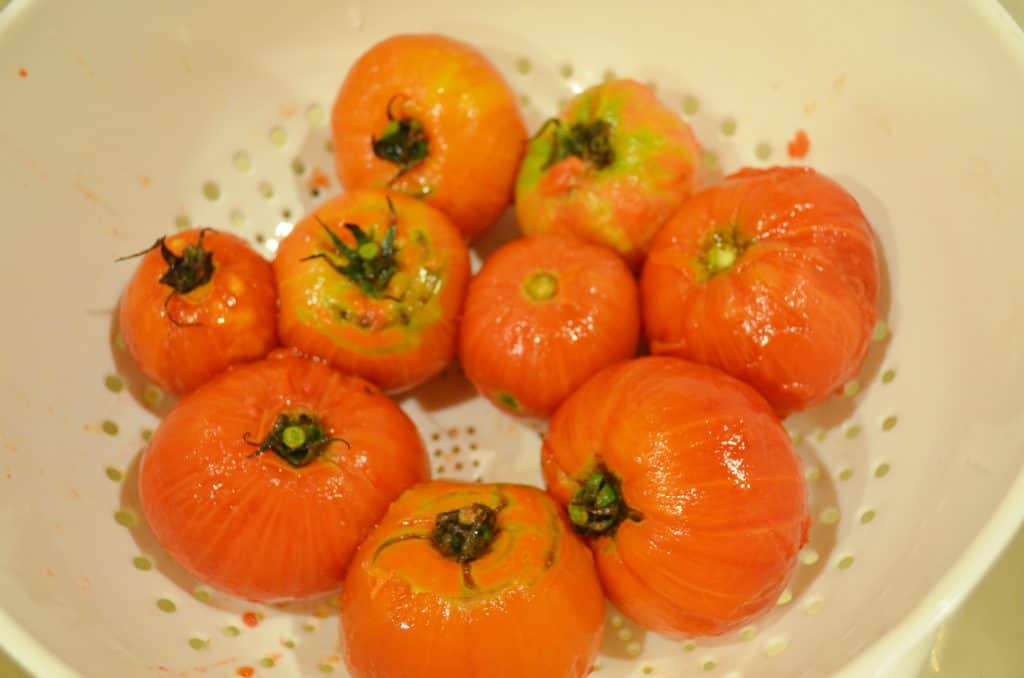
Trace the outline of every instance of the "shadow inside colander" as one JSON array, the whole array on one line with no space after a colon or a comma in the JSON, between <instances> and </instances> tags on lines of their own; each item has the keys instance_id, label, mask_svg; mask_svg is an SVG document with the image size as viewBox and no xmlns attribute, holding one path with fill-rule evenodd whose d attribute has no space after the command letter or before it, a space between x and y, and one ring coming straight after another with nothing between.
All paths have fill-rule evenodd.
<instances>
[{"instance_id":1,"label":"shadow inside colander","mask_svg":"<svg viewBox=\"0 0 1024 678\"><path fill-rule=\"evenodd\" d=\"M836 176L836 180L854 195L875 231L879 268L878 319L887 329L883 337L875 339L870 346L856 379L860 391L877 379L887 359L893 333L891 328L898 324L898 319L892 309L891 270L895 262L889 259L897 254L891 249L887 251L884 242L891 241L891 227L887 212L879 199L861 184L845 176ZM859 403L859 398L834 395L822 404L806 412L794 414L786 423L798 431L827 430L839 426L853 415Z\"/></svg>"},{"instance_id":2,"label":"shadow inside colander","mask_svg":"<svg viewBox=\"0 0 1024 678\"><path fill-rule=\"evenodd\" d=\"M633 660L644 653L649 631L619 612L611 603L606 603L607 608L605 626L600 648L600 655L608 658Z\"/></svg>"},{"instance_id":3,"label":"shadow inside colander","mask_svg":"<svg viewBox=\"0 0 1024 678\"><path fill-rule=\"evenodd\" d=\"M148 525L142 512L139 494L139 466L146 448L141 448L124 471L124 477L121 485L120 500L122 509L127 509L133 512L138 519L130 529L131 536L136 543L141 553L146 554L152 562L154 568L190 596L198 584L196 579L173 560L164 550Z\"/></svg>"},{"instance_id":4,"label":"shadow inside colander","mask_svg":"<svg viewBox=\"0 0 1024 678\"><path fill-rule=\"evenodd\" d=\"M418 405L427 413L436 412L468 401L477 396L477 391L464 375L457 362L453 362L439 375L426 383L398 396L397 400L400 404L408 399L415 399Z\"/></svg>"},{"instance_id":5,"label":"shadow inside colander","mask_svg":"<svg viewBox=\"0 0 1024 678\"><path fill-rule=\"evenodd\" d=\"M789 586L794 601L799 601L802 596L822 573L830 561L838 540L838 529L843 519L838 493L832 475L826 472L827 467L821 459L820 451L810 442L805 439L795 446L806 468L820 469L820 473L815 480L808 482L809 499L808 504L812 519L808 542L808 546L816 552L818 560L809 564L799 562ZM834 511L839 511L838 515L829 515ZM823 520L821 516L827 516L829 520Z\"/></svg>"},{"instance_id":6,"label":"shadow inside colander","mask_svg":"<svg viewBox=\"0 0 1024 678\"><path fill-rule=\"evenodd\" d=\"M149 381L141 371L125 346L119 329L120 300L111 315L108 339L109 346L117 374L121 377L129 394L139 405L162 419L170 410L176 401L175 397L164 392Z\"/></svg>"}]
</instances>

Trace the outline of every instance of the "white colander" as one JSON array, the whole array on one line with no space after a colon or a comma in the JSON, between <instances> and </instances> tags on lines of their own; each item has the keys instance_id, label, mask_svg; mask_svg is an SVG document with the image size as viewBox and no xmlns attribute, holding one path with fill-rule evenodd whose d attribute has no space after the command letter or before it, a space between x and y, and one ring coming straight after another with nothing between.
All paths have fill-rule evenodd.
<instances>
[{"instance_id":1,"label":"white colander","mask_svg":"<svg viewBox=\"0 0 1024 678\"><path fill-rule=\"evenodd\" d=\"M296 219L337 187L328 146L327 115L346 68L369 44L396 32L441 31L479 45L507 75L533 128L580 88L616 74L648 81L691 122L706 150L707 177L751 164L787 163L786 142L801 128L811 140L809 163L838 179L859 201L878 232L884 257L883 319L860 378L825 406L787 421L805 464L815 523L791 586L771 613L739 632L720 639L681 642L655 637L612 612L595 676L755 676L896 675L896 666L964 596L1012 534L1024 508L1024 263L1020 198L1024 185L1024 38L994 1L906 0L899 2L678 2L413 0L77 2L15 0L0 13L0 219L0 309L4 315L0 378L0 644L39 676L234 676L244 666L261 676L344 674L332 600L276 608L250 604L204 588L165 557L138 516L134 475L143 436L169 401L140 378L117 343L112 311L133 266L112 261L190 223L234 230L251 237L268 257ZM401 401L423 430L437 477L538 482L539 429L499 415L453 369ZM474 247L478 258L515 232L509 218Z\"/></svg>"}]
</instances>

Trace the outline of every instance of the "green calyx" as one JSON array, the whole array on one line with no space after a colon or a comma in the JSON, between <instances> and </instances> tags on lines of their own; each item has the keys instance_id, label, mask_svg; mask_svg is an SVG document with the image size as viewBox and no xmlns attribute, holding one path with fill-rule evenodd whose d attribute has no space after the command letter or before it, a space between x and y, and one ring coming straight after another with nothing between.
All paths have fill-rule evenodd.
<instances>
[{"instance_id":1,"label":"green calyx","mask_svg":"<svg viewBox=\"0 0 1024 678\"><path fill-rule=\"evenodd\" d=\"M705 280L730 270L754 241L750 239L744 239L739 232L738 227L734 226L728 229L719 230L712 233L706 239L698 263L701 274L701 278Z\"/></svg>"},{"instance_id":2,"label":"green calyx","mask_svg":"<svg viewBox=\"0 0 1024 678\"><path fill-rule=\"evenodd\" d=\"M441 513L436 516L435 525L430 535L431 544L444 557L463 564L469 563L479 558L487 552L499 532L497 525L497 510L478 502L454 510Z\"/></svg>"},{"instance_id":3,"label":"green calyx","mask_svg":"<svg viewBox=\"0 0 1024 678\"><path fill-rule=\"evenodd\" d=\"M394 96L389 102L387 108L388 122L379 136L371 136L371 143L374 154L381 159L399 166L399 173L391 180L393 181L425 160L429 153L429 142L422 123L414 118L407 116L396 118L391 110L396 98Z\"/></svg>"},{"instance_id":4,"label":"green calyx","mask_svg":"<svg viewBox=\"0 0 1024 678\"><path fill-rule=\"evenodd\" d=\"M173 293L186 294L210 281L214 272L213 253L204 248L204 236L210 229L204 229L200 231L197 243L185 245L181 255L174 254L167 246L165 237L161 237L150 247L138 253L119 258L115 261L122 261L138 257L159 247L161 255L168 267L159 279L160 283L172 288Z\"/></svg>"},{"instance_id":5,"label":"green calyx","mask_svg":"<svg viewBox=\"0 0 1024 678\"><path fill-rule=\"evenodd\" d=\"M643 516L627 506L623 496L620 480L602 464L598 464L579 485L567 508L570 521L577 532L588 537L612 536L624 520L641 521Z\"/></svg>"},{"instance_id":6,"label":"green calyx","mask_svg":"<svg viewBox=\"0 0 1024 678\"><path fill-rule=\"evenodd\" d=\"M398 270L397 251L395 246L396 226L393 219L380 243L356 224L345 223L344 227L352 234L356 242L354 247L348 245L329 227L317 217L336 251L317 253L301 260L323 259L336 271L358 285L363 292L373 298L383 297L390 281Z\"/></svg>"},{"instance_id":7,"label":"green calyx","mask_svg":"<svg viewBox=\"0 0 1024 678\"><path fill-rule=\"evenodd\" d=\"M567 130L561 120L556 118L548 121L540 131L538 137L549 127L553 127L550 153L542 169L545 170L571 156L576 156L597 169L604 169L614 162L615 157L610 138L612 127L610 123L601 118L588 122L575 122Z\"/></svg>"},{"instance_id":8,"label":"green calyx","mask_svg":"<svg viewBox=\"0 0 1024 678\"><path fill-rule=\"evenodd\" d=\"M306 413L290 414L283 413L278 416L271 430L263 441L258 444L248 440L248 433L245 438L247 443L258 446L251 456L256 456L268 451L272 451L294 468L299 468L309 465L323 454L331 443L336 442L348 443L342 439L327 437L318 421L312 416Z\"/></svg>"}]
</instances>

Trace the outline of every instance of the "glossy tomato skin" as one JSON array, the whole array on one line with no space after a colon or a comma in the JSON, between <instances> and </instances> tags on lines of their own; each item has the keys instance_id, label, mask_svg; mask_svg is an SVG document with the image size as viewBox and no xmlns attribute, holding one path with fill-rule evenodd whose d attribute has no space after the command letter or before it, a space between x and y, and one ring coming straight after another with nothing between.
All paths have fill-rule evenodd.
<instances>
[{"instance_id":1,"label":"glossy tomato skin","mask_svg":"<svg viewBox=\"0 0 1024 678\"><path fill-rule=\"evenodd\" d=\"M636 622L656 632L671 636L717 635L742 626L775 604L793 569L798 551L806 541L809 520L804 479L788 436L764 399L748 386L714 369L668 357L647 357L608 367L583 385L557 410L542 448L543 471L548 490L562 505L569 505L582 482L600 463L619 480L624 502L634 514L611 533L591 539L601 582L612 603Z\"/></svg>"},{"instance_id":2,"label":"glossy tomato skin","mask_svg":"<svg viewBox=\"0 0 1024 678\"><path fill-rule=\"evenodd\" d=\"M455 356L457 324L469 278L469 254L460 235L443 214L420 201L397 193L368 190L354 191L325 202L303 220L280 243L273 265L280 293L279 331L282 343L326 360L341 369L355 373L391 392L408 389L439 373ZM347 223L356 224L382 242L390 223L395 224L396 271L384 289L374 297L331 265L347 262L326 233L325 226L350 245L356 244L351 233L342 226ZM308 258L326 254L333 258Z\"/></svg>"},{"instance_id":3,"label":"glossy tomato skin","mask_svg":"<svg viewBox=\"0 0 1024 678\"><path fill-rule=\"evenodd\" d=\"M428 460L417 430L405 414L375 387L361 379L339 373L326 365L279 350L266 360L233 368L181 399L156 429L142 458L139 480L142 511L159 542L178 563L205 583L236 596L266 602L312 596L337 589L354 550L395 498L411 485L429 478ZM303 412L318 418L326 436L335 438L311 464L296 469L270 449L256 455L254 443L265 439L280 414Z\"/></svg>"},{"instance_id":4,"label":"glossy tomato skin","mask_svg":"<svg viewBox=\"0 0 1024 678\"><path fill-rule=\"evenodd\" d=\"M873 232L854 198L835 182L807 167L745 169L691 199L659 233L644 268L641 287L645 326L653 353L678 356L717 367L759 389L780 416L818 404L856 375L868 348L878 312L879 270ZM705 263L708 250L722 233L741 244L734 263L727 269L711 275Z\"/></svg>"},{"instance_id":5,"label":"glossy tomato skin","mask_svg":"<svg viewBox=\"0 0 1024 678\"><path fill-rule=\"evenodd\" d=\"M213 255L213 274L208 282L184 294L176 294L173 288L159 281L169 267L158 247L143 255L121 299L119 309L119 330L127 348L144 374L164 390L177 394L183 394L206 382L231 364L260 359L276 346L276 293L271 265L238 237L228 233L205 229L202 246ZM194 229L165 237L165 242L170 251L180 256L186 246L197 244L203 229Z\"/></svg>"},{"instance_id":6,"label":"glossy tomato skin","mask_svg":"<svg viewBox=\"0 0 1024 678\"><path fill-rule=\"evenodd\" d=\"M570 232L586 240L607 245L621 254L632 265L640 264L656 232L694 191L699 147L690 127L680 116L660 102L650 87L626 78L591 87L573 98L559 115L557 124L549 123L530 140L516 183L516 213L521 230L528 235L555 231ZM591 159L573 153L562 159L552 155L560 133L571 130L574 125L591 125L599 121L609 125L610 164L602 167L599 158Z\"/></svg>"},{"instance_id":7,"label":"glossy tomato skin","mask_svg":"<svg viewBox=\"0 0 1024 678\"><path fill-rule=\"evenodd\" d=\"M460 331L460 362L467 376L485 396L500 407L521 414L549 416L572 391L602 367L634 356L639 338L638 289L629 269L613 251L560 232L515 240L494 252L471 282Z\"/></svg>"},{"instance_id":8,"label":"glossy tomato skin","mask_svg":"<svg viewBox=\"0 0 1024 678\"><path fill-rule=\"evenodd\" d=\"M604 600L588 549L571 531L553 500L537 488L502 484L490 485L435 482L414 487L397 500L360 548L345 579L340 604L343 644L349 669L353 678L433 678L437 676L581 678L589 673L599 647L605 612ZM483 556L469 564L471 587L459 563L442 557L427 538L438 514L478 502L497 510L497 538Z\"/></svg>"},{"instance_id":9,"label":"glossy tomato skin","mask_svg":"<svg viewBox=\"0 0 1024 678\"><path fill-rule=\"evenodd\" d=\"M347 188L387 188L419 197L444 212L467 238L475 237L494 223L511 201L513 185L527 135L514 93L491 62L476 48L443 35L395 35L373 46L357 60L348 73L334 105L332 119L336 165L342 184ZM400 174L402 166L375 154L373 140L384 138L390 115L393 120L407 118L420 124L426 140L426 157Z\"/></svg>"}]
</instances>

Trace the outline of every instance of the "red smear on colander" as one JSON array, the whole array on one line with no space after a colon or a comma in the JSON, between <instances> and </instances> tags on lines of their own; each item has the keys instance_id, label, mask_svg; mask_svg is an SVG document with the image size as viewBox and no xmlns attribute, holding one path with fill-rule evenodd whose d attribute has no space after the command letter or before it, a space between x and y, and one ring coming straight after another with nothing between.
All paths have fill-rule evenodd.
<instances>
[{"instance_id":1,"label":"red smear on colander","mask_svg":"<svg viewBox=\"0 0 1024 678\"><path fill-rule=\"evenodd\" d=\"M803 159L809 151L810 147L810 141L805 131L801 129L796 132L792 140L788 143L787 148L789 157L793 159Z\"/></svg>"}]
</instances>

